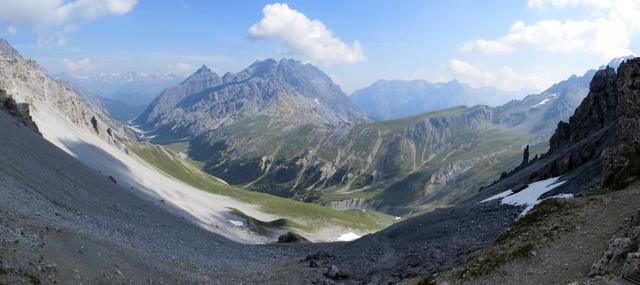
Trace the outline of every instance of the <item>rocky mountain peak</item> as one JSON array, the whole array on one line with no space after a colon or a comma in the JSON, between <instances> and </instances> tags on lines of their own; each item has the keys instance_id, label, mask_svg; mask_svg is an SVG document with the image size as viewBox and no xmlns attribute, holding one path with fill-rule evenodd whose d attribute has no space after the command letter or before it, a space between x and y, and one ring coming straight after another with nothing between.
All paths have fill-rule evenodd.
<instances>
[{"instance_id":1,"label":"rocky mountain peak","mask_svg":"<svg viewBox=\"0 0 640 285\"><path fill-rule=\"evenodd\" d=\"M202 66L191 75L184 80L181 84L183 85L192 83L205 84L213 86L222 83L222 78L217 74L210 69L210 68L203 64Z\"/></svg>"},{"instance_id":2,"label":"rocky mountain peak","mask_svg":"<svg viewBox=\"0 0 640 285\"><path fill-rule=\"evenodd\" d=\"M196 74L201 73L208 73L212 72L209 67L204 64L195 72Z\"/></svg>"},{"instance_id":3,"label":"rocky mountain peak","mask_svg":"<svg viewBox=\"0 0 640 285\"><path fill-rule=\"evenodd\" d=\"M18 51L14 48L4 39L0 39L0 57L3 57L9 59L22 59L22 57Z\"/></svg>"}]
</instances>

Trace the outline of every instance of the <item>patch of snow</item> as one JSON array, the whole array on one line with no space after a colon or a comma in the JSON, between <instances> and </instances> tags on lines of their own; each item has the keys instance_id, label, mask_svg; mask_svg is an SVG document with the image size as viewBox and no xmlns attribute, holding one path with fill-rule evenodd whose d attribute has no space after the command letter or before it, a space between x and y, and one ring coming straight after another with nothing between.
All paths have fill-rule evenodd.
<instances>
[{"instance_id":1,"label":"patch of snow","mask_svg":"<svg viewBox=\"0 0 640 285\"><path fill-rule=\"evenodd\" d=\"M560 195L555 195L548 198L568 199L574 198L574 194L558 194Z\"/></svg>"},{"instance_id":2,"label":"patch of snow","mask_svg":"<svg viewBox=\"0 0 640 285\"><path fill-rule=\"evenodd\" d=\"M396 216L395 215L394 220L398 221L396 220L401 220L401 217L400 216Z\"/></svg>"},{"instance_id":3,"label":"patch of snow","mask_svg":"<svg viewBox=\"0 0 640 285\"><path fill-rule=\"evenodd\" d=\"M232 220L228 220L231 224L238 227L242 227L244 226L244 222L242 221Z\"/></svg>"},{"instance_id":4,"label":"patch of snow","mask_svg":"<svg viewBox=\"0 0 640 285\"><path fill-rule=\"evenodd\" d=\"M552 190L566 182L567 181L556 182L560 177L555 177L544 180L536 182L531 184L526 188L518 192L508 196L504 197L501 202L503 204L507 204L517 206L526 206L520 216L524 216L536 205L543 200L539 200L540 196Z\"/></svg>"},{"instance_id":5,"label":"patch of snow","mask_svg":"<svg viewBox=\"0 0 640 285\"><path fill-rule=\"evenodd\" d=\"M126 125L126 127L127 127L139 134L144 135L145 133L144 131L140 129L136 126L132 125Z\"/></svg>"},{"instance_id":6,"label":"patch of snow","mask_svg":"<svg viewBox=\"0 0 640 285\"><path fill-rule=\"evenodd\" d=\"M348 233L343 234L338 237L337 240L340 241L352 241L362 237L352 232L348 232Z\"/></svg>"},{"instance_id":7,"label":"patch of snow","mask_svg":"<svg viewBox=\"0 0 640 285\"><path fill-rule=\"evenodd\" d=\"M548 98L546 98L542 100L542 101L535 105L530 107L531 108L535 108L541 106L545 104L549 101L551 100Z\"/></svg>"}]
</instances>

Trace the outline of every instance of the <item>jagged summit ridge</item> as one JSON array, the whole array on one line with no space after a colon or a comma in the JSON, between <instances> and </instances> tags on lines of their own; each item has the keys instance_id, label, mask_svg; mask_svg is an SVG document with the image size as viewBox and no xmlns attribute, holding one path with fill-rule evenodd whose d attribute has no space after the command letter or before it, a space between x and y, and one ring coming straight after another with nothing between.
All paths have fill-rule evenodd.
<instances>
[{"instance_id":1,"label":"jagged summit ridge","mask_svg":"<svg viewBox=\"0 0 640 285\"><path fill-rule=\"evenodd\" d=\"M238 73L227 73L221 78L204 66L179 85L165 90L154 100L143 114L137 118L136 122L148 131L158 132L159 138L171 139L196 136L219 127L259 116L269 117L294 126L308 124L315 124L323 126L336 127L349 124L355 120L363 119L364 115L354 106L340 88L331 78L315 67L295 60L285 59L279 61L268 59L255 62Z\"/></svg>"}]
</instances>

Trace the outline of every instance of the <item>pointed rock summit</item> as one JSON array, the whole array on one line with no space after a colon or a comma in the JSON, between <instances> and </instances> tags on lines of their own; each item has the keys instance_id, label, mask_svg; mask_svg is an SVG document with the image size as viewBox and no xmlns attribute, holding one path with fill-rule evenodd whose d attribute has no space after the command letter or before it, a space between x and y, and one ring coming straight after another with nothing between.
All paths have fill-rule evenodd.
<instances>
[{"instance_id":1,"label":"pointed rock summit","mask_svg":"<svg viewBox=\"0 0 640 285\"><path fill-rule=\"evenodd\" d=\"M202 66L186 79L180 85L187 84L191 84L203 86L214 86L222 83L221 77L210 69L204 63Z\"/></svg>"},{"instance_id":2,"label":"pointed rock summit","mask_svg":"<svg viewBox=\"0 0 640 285\"><path fill-rule=\"evenodd\" d=\"M14 48L4 39L0 39L0 58L13 59L23 59L19 52Z\"/></svg>"}]
</instances>

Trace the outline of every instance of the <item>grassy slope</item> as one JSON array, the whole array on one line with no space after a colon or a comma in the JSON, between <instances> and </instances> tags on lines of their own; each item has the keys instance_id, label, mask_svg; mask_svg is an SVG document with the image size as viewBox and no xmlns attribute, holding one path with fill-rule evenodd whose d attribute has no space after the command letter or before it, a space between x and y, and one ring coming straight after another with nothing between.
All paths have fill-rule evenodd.
<instances>
[{"instance_id":1,"label":"grassy slope","mask_svg":"<svg viewBox=\"0 0 640 285\"><path fill-rule=\"evenodd\" d=\"M253 204L260 205L263 211L294 221L299 224L298 228L310 230L315 230L324 225L339 225L355 229L370 231L381 229L391 224L393 220L390 216L381 213L354 211L339 211L318 205L300 202L263 193L253 192L230 186L207 174L189 162L182 159L177 155L167 151L159 146L148 144L129 143L129 148L142 158L164 172L196 188L213 193L228 196L241 201Z\"/></svg>"},{"instance_id":2,"label":"grassy slope","mask_svg":"<svg viewBox=\"0 0 640 285\"><path fill-rule=\"evenodd\" d=\"M436 153L434 158L413 170L410 166L411 161L400 161L400 172L396 181L392 180L390 185L380 185L360 191L349 191L343 194L340 190L340 185L322 192L322 201L335 201L356 198L373 199L394 207L412 204L423 203L415 210L419 212L428 211L438 208L450 206L466 199L475 193L480 186L488 184L498 178L501 172L509 170L518 165L523 157L521 147L533 139L531 136L497 129L472 129L459 132L446 148ZM434 171L447 164L459 161L465 161L496 152L503 152L498 155L483 160L459 176L454 182L461 182L453 189L434 193L428 200L424 200L421 189L414 187L425 182L419 182L430 176ZM407 128L433 116L452 116L463 112L465 108L452 108L450 109L433 112L395 120L357 125L356 131L365 129L380 131L386 134L395 134L404 132ZM532 157L537 153L541 153L546 148L546 144L532 147Z\"/></svg>"}]
</instances>

